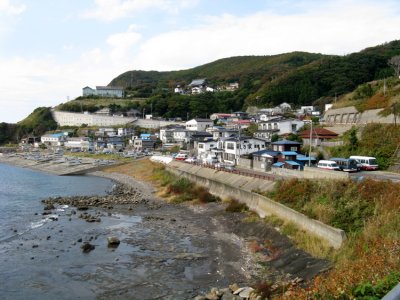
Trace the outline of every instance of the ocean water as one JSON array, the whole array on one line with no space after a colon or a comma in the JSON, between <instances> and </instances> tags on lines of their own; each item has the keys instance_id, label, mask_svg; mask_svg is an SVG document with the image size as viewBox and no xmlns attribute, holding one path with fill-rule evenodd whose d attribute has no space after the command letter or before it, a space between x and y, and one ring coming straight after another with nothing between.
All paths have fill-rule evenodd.
<instances>
[{"instance_id":1,"label":"ocean water","mask_svg":"<svg viewBox=\"0 0 400 300\"><path fill-rule=\"evenodd\" d=\"M60 177L16 167L0 164L0 300L13 299L136 299L140 300L155 299L167 299L180 300L193 299L200 291L205 292L212 286L226 287L231 282L243 283L246 279L241 272L246 262L237 247L236 240L230 241L210 233L223 229L204 220L198 213L183 206L165 204L157 208L139 204L130 211L117 207L113 209L91 208L86 213L100 216L101 222L88 223L80 217L81 212L72 207L58 206L52 213L58 216L56 221L42 214L44 207L40 200L49 197L75 195L101 195L112 189L113 182L107 179L88 176ZM116 248L108 246L107 239L110 236L118 237L122 243ZM96 248L88 253L83 253L81 247L84 242L89 242Z\"/></svg>"},{"instance_id":2,"label":"ocean water","mask_svg":"<svg viewBox=\"0 0 400 300\"><path fill-rule=\"evenodd\" d=\"M103 195L108 191L112 189L113 183L111 180L90 176L56 176L23 168L0 164L0 242L4 241L32 229L39 227L45 223L46 219L42 219L43 206L40 200L45 198L59 196L86 195Z\"/></svg>"}]
</instances>

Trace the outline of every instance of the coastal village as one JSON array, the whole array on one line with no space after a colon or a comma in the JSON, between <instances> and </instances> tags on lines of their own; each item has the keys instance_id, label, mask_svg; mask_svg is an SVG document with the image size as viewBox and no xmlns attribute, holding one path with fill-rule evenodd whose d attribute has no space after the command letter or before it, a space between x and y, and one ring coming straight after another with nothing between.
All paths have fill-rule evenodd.
<instances>
[{"instance_id":1,"label":"coastal village","mask_svg":"<svg viewBox=\"0 0 400 300\"><path fill-rule=\"evenodd\" d=\"M338 187L349 187L363 190L378 181L390 185L386 191L388 202L400 180L399 169L400 151L398 147L388 160L359 153L356 146L366 128L373 126L391 126L396 129L396 112L382 114L383 108L360 111L352 106L335 108L335 103L325 104L323 108L314 106L297 106L284 102L274 107L249 107L244 111L222 111L203 116L184 119L180 117L164 118L135 109L120 111L111 105L90 111L67 111L55 107L50 110L51 116L57 124L57 129L38 136L30 135L21 139L19 145L0 147L0 162L57 175L91 175L110 179L118 184L108 196L51 197L42 200L44 220L62 223L75 218L89 224L100 224L117 215L121 208L142 218L155 238L141 240L141 248L152 247L151 243L159 239L160 229L157 222L162 222L164 231L175 231L177 235L172 247L175 251L180 238L189 236L211 253L216 246L229 248L227 256L203 256L199 253L187 253L188 249L180 249L179 259L169 258L175 269L187 268L187 261L191 261L191 268L202 268L203 264L212 264L210 260L228 260L217 268L210 267L208 279L198 279L211 290L199 290L192 286L194 275L185 275L187 295L177 299L211 300L216 299L243 299L258 300L279 297L294 299L307 292L307 286L331 265L328 259L349 245L353 230L359 230L366 217L372 218L370 207L357 197L348 198L344 193L335 201L327 201L321 195L332 193L340 194ZM114 230L113 234L105 233L74 240L70 244L87 254L99 248L93 241L98 238L106 240L108 249L117 249L121 243L129 247L136 245L136 232L122 233ZM200 209L202 218L212 218L214 234L225 236L233 226L235 237L243 244L231 253L233 239L223 240L207 235L194 238L199 229L208 231L211 225L199 223L197 212L183 211L188 207L177 205L172 209L186 216L179 219L171 218L169 204L185 202L208 205ZM171 93L190 97L208 93L235 92L241 86L237 83L210 87L206 78L192 80L188 85L177 85ZM121 87L83 87L81 99L115 99L123 102L127 96L125 89ZM171 271L163 262L146 261L148 269L161 269L168 275ZM300 207L296 196L309 198L317 209ZM222 273L230 280L222 286L214 287L207 280L217 280ZM268 278L268 283L260 284L243 282L242 276L254 278ZM330 149L348 148L346 155L332 156ZM168 293L173 298L183 292L173 287ZM261 264L269 267L268 275L261 275ZM152 287L153 295L162 295L162 289ZM232 260L238 260L233 272L228 270ZM350 208L351 216L341 217L350 212L346 207L349 203L356 208ZM337 206L342 200L346 202L343 208ZM179 228L174 227L176 222L181 222ZM238 251L246 255L238 258ZM160 190L155 195L154 185ZM60 209L67 212L55 214ZM36 240L32 247L39 247ZM164 247L157 244L158 251ZM396 259L389 262L396 265Z\"/></svg>"}]
</instances>

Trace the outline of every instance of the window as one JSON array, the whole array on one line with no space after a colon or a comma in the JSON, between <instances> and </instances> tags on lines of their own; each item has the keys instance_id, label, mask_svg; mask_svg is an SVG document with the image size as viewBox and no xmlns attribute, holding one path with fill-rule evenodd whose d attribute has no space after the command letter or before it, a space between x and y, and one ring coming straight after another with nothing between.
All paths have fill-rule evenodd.
<instances>
[{"instance_id":1,"label":"window","mask_svg":"<svg viewBox=\"0 0 400 300\"><path fill-rule=\"evenodd\" d=\"M229 150L234 150L235 148L234 143L227 143L226 148Z\"/></svg>"},{"instance_id":2,"label":"window","mask_svg":"<svg viewBox=\"0 0 400 300\"><path fill-rule=\"evenodd\" d=\"M297 147L290 147L290 151L298 152L297 151Z\"/></svg>"},{"instance_id":3,"label":"window","mask_svg":"<svg viewBox=\"0 0 400 300\"><path fill-rule=\"evenodd\" d=\"M204 147L204 144L198 144L198 148L201 149L205 148Z\"/></svg>"}]
</instances>

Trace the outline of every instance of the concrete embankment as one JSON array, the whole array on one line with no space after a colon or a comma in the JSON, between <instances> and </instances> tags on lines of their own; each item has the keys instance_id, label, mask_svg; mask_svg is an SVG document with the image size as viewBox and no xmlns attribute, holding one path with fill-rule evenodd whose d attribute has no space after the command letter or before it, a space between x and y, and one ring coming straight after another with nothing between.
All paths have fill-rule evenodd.
<instances>
[{"instance_id":1,"label":"concrete embankment","mask_svg":"<svg viewBox=\"0 0 400 300\"><path fill-rule=\"evenodd\" d=\"M275 215L284 220L292 222L301 228L329 242L335 248L339 248L346 238L345 232L341 229L337 229L316 220L311 219L300 213L253 191L267 191L273 187L273 182L261 179L257 179L253 178L202 167L174 161L165 166L170 171L176 175L183 176L200 185L207 187L211 193L223 198L231 197L246 204L249 208L257 213L260 217L264 217L268 215Z\"/></svg>"}]
</instances>

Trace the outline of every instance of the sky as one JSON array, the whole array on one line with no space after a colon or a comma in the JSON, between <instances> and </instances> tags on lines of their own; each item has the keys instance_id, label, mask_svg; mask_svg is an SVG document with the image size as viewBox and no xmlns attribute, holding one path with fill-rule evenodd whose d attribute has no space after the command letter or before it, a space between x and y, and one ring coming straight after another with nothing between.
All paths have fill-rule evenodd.
<instances>
[{"instance_id":1,"label":"sky","mask_svg":"<svg viewBox=\"0 0 400 300\"><path fill-rule=\"evenodd\" d=\"M84 86L107 85L112 79L129 70L153 70L164 71L186 69L227 57L245 55L270 55L295 51L303 51L327 54L345 55L400 38L400 0L205 0L0 0L0 122L15 123L25 118L36 108L42 106L54 106L80 96Z\"/></svg>"}]
</instances>

